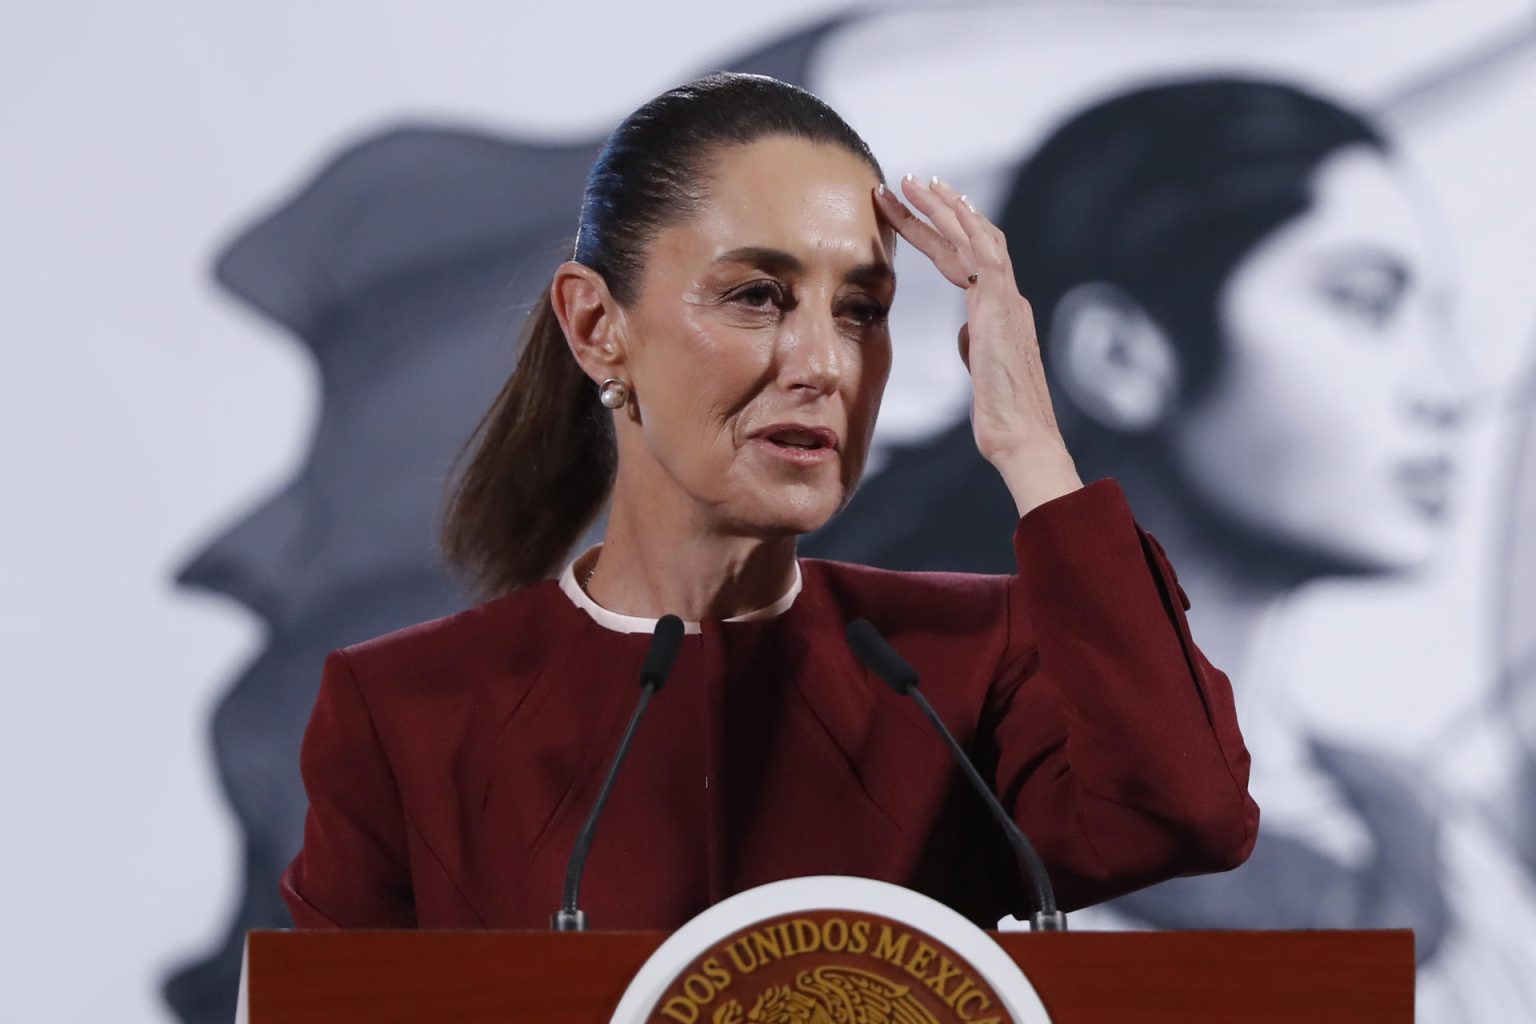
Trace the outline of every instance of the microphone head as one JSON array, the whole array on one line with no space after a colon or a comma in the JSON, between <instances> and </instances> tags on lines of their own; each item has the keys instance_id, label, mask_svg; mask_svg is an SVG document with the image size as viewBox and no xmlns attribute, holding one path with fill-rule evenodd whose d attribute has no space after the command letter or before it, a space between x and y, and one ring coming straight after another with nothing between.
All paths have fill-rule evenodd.
<instances>
[{"instance_id":1,"label":"microphone head","mask_svg":"<svg viewBox=\"0 0 1536 1024\"><path fill-rule=\"evenodd\" d=\"M640 674L641 686L651 686L654 692L659 692L666 681L680 648L685 631L683 621L676 614L667 614L658 619Z\"/></svg>"},{"instance_id":2,"label":"microphone head","mask_svg":"<svg viewBox=\"0 0 1536 1024\"><path fill-rule=\"evenodd\" d=\"M903 696L918 688L919 676L915 669L893 649L880 633L866 620L858 619L848 625L846 635L849 646L858 659L897 693Z\"/></svg>"}]
</instances>

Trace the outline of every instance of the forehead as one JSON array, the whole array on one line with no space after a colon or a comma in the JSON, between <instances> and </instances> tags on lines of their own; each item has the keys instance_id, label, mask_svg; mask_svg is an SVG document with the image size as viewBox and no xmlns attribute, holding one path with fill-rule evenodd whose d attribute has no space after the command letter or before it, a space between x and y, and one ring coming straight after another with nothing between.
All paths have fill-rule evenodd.
<instances>
[{"instance_id":1,"label":"forehead","mask_svg":"<svg viewBox=\"0 0 1536 1024\"><path fill-rule=\"evenodd\" d=\"M1378 151L1362 145L1343 149L1324 160L1313 173L1313 207L1294 226L1293 241L1312 247L1369 250L1391 255L1434 277L1443 271L1432 234L1428 208L1405 171Z\"/></svg>"},{"instance_id":2,"label":"forehead","mask_svg":"<svg viewBox=\"0 0 1536 1024\"><path fill-rule=\"evenodd\" d=\"M656 240L656 254L678 258L708 260L733 249L750 246L782 250L809 262L819 259L837 262L861 263L891 257L892 231L879 220L871 192L880 179L864 160L839 146L786 137L772 137L747 144L729 146L714 155L705 170L706 201L693 217L663 230Z\"/></svg>"}]
</instances>

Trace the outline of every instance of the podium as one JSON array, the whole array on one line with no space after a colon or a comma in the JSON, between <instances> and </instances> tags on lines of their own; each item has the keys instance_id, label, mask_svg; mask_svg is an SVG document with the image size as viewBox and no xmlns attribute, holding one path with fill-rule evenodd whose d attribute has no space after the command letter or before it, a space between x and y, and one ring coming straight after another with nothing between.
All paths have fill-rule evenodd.
<instances>
[{"instance_id":1,"label":"podium","mask_svg":"<svg viewBox=\"0 0 1536 1024\"><path fill-rule=\"evenodd\" d=\"M447 1021L480 1024L526 1021L553 1024L606 1024L636 971L667 936L661 932L611 932L253 931L248 935L246 978L249 1024L335 1024L357 1021L385 1024ZM1168 1022L1412 1022L1414 1002L1413 933L1399 931L989 932L1028 976L1056 1024Z\"/></svg>"}]
</instances>

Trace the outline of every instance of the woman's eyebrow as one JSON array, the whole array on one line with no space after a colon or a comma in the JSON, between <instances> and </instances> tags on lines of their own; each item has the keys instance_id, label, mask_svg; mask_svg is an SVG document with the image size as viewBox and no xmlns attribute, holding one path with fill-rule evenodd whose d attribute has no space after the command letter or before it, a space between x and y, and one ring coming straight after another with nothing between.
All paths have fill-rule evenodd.
<instances>
[{"instance_id":1,"label":"woman's eyebrow","mask_svg":"<svg viewBox=\"0 0 1536 1024\"><path fill-rule=\"evenodd\" d=\"M781 250L755 246L745 246L730 250L716 257L713 264L732 263L742 263L752 265L769 272L796 273L803 270L803 264L796 256Z\"/></svg>"},{"instance_id":2,"label":"woman's eyebrow","mask_svg":"<svg viewBox=\"0 0 1536 1024\"><path fill-rule=\"evenodd\" d=\"M805 271L804 263L791 253L771 248L758 246L745 246L730 250L713 259L713 264L736 263L746 264L771 273L797 274ZM895 280L895 270L889 262L881 260L856 265L844 275L846 280L867 286L884 284Z\"/></svg>"},{"instance_id":3,"label":"woman's eyebrow","mask_svg":"<svg viewBox=\"0 0 1536 1024\"><path fill-rule=\"evenodd\" d=\"M1367 244L1353 244L1323 255L1323 266L1325 270L1337 273L1364 271L1376 273L1388 278L1394 286L1401 287L1412 281L1414 275L1412 270L1403 259L1391 250Z\"/></svg>"},{"instance_id":4,"label":"woman's eyebrow","mask_svg":"<svg viewBox=\"0 0 1536 1024\"><path fill-rule=\"evenodd\" d=\"M868 287L876 287L894 282L896 278L895 271L891 263L881 260L858 265L845 274L845 280Z\"/></svg>"}]
</instances>

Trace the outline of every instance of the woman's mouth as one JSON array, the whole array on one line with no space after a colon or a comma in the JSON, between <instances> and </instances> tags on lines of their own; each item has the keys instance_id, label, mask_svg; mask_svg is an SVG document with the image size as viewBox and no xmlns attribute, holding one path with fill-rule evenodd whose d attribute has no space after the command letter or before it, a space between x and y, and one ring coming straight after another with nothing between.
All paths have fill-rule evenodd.
<instances>
[{"instance_id":1,"label":"woman's mouth","mask_svg":"<svg viewBox=\"0 0 1536 1024\"><path fill-rule=\"evenodd\" d=\"M751 436L753 446L771 457L793 465L810 466L830 461L838 455L839 441L836 432L827 428L797 424L777 424L754 432Z\"/></svg>"},{"instance_id":2,"label":"woman's mouth","mask_svg":"<svg viewBox=\"0 0 1536 1024\"><path fill-rule=\"evenodd\" d=\"M1440 521L1448 516L1453 467L1450 459L1445 457L1428 457L1407 461L1399 464L1394 475L1399 490L1413 507L1426 519Z\"/></svg>"}]
</instances>

